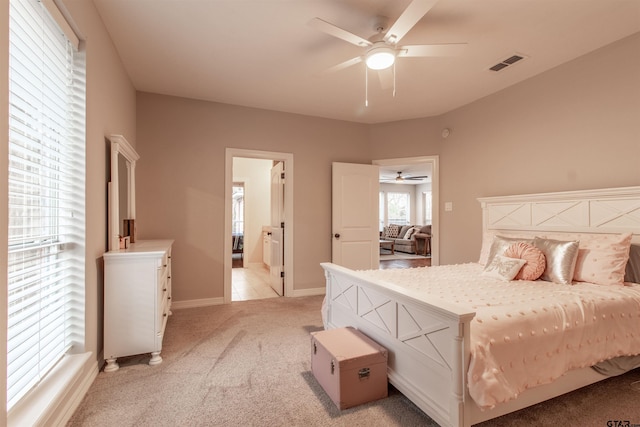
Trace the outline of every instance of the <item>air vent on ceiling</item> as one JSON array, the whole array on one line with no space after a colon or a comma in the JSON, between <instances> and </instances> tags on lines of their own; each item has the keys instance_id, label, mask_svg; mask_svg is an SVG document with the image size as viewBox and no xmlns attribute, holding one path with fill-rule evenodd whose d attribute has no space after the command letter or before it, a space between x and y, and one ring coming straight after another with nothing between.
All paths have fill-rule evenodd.
<instances>
[{"instance_id":1,"label":"air vent on ceiling","mask_svg":"<svg viewBox=\"0 0 640 427\"><path fill-rule=\"evenodd\" d=\"M513 65L518 62L526 58L528 58L524 55L518 54L514 54L490 67L489 66L489 70L494 71L500 71L508 67Z\"/></svg>"}]
</instances>

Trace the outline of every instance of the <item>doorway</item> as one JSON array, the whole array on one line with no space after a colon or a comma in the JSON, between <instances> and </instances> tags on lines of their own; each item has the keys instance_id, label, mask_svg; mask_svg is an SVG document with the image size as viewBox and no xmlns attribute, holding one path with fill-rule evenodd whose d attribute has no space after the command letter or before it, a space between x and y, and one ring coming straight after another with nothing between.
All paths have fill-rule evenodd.
<instances>
[{"instance_id":1,"label":"doorway","mask_svg":"<svg viewBox=\"0 0 640 427\"><path fill-rule=\"evenodd\" d=\"M293 154L227 148L225 159L225 198L224 281L224 303L242 299L254 299L280 295L289 296L293 294ZM243 247L242 258L243 268L233 268L235 254L233 248L238 239L234 234L234 226L237 232L238 216L234 214L238 208L237 192L234 200L234 188L242 182L243 192ZM274 289L279 290L276 294L270 289L252 293L254 298L240 297L237 292L234 299L234 277L241 281L257 283L261 281ZM278 173L282 189L280 193L281 213L273 213L274 202L270 196L273 186L272 170L274 165L282 166L285 170ZM275 233L271 217L282 230L280 239L267 239ZM244 161L250 166L242 171L239 165Z\"/></svg>"},{"instance_id":2,"label":"doorway","mask_svg":"<svg viewBox=\"0 0 640 427\"><path fill-rule=\"evenodd\" d=\"M400 216L407 223L423 225L431 225L431 236L429 241L430 265L439 265L439 216L438 212L439 200L439 156L421 156L417 157L375 160L371 163L379 166L381 177L381 193L386 190L390 193L394 193L395 199L404 200L401 196L405 193L410 194L406 199L407 206L414 205L405 211L399 209L392 215L395 222L401 221ZM380 231L386 222L390 221L391 217L385 217L381 214ZM380 211L385 212L383 202L387 198L381 197ZM420 252L424 254L425 246L420 246ZM392 190L397 187L400 190Z\"/></svg>"}]
</instances>

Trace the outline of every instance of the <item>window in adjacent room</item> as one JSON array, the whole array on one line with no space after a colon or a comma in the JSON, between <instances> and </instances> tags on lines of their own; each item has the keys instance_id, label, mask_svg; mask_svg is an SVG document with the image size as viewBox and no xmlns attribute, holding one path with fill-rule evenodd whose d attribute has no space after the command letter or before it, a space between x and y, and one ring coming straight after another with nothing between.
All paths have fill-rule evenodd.
<instances>
[{"instance_id":1,"label":"window in adjacent room","mask_svg":"<svg viewBox=\"0 0 640 427\"><path fill-rule=\"evenodd\" d=\"M8 286L7 375L7 409L11 408L48 377L47 375L67 354L84 352L85 212L85 68L84 53L78 50L78 40L57 10L51 16L44 5L53 3L34 0L10 0L9 90L8 247L7 273Z\"/></svg>"},{"instance_id":2,"label":"window in adjacent room","mask_svg":"<svg viewBox=\"0 0 640 427\"><path fill-rule=\"evenodd\" d=\"M410 224L410 201L411 197L410 193L396 192L380 192L380 211L381 227L389 224L406 225Z\"/></svg>"},{"instance_id":3,"label":"window in adjacent room","mask_svg":"<svg viewBox=\"0 0 640 427\"><path fill-rule=\"evenodd\" d=\"M234 183L232 187L232 234L237 235L243 235L244 229L244 184L240 183Z\"/></svg>"},{"instance_id":4,"label":"window in adjacent room","mask_svg":"<svg viewBox=\"0 0 640 427\"><path fill-rule=\"evenodd\" d=\"M423 214L423 224L428 225L432 224L432 192L422 192Z\"/></svg>"}]
</instances>

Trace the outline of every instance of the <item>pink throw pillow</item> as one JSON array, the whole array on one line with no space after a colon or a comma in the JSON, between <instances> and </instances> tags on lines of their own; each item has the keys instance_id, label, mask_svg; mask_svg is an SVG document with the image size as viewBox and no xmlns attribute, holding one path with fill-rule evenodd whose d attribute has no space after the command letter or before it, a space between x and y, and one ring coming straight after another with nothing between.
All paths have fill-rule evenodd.
<instances>
[{"instance_id":1,"label":"pink throw pillow","mask_svg":"<svg viewBox=\"0 0 640 427\"><path fill-rule=\"evenodd\" d=\"M513 258L524 259L526 262L515 277L516 280L536 281L543 273L546 265L546 259L544 253L536 247L530 244L523 242L517 242L507 248L504 254L506 257Z\"/></svg>"},{"instance_id":2,"label":"pink throw pillow","mask_svg":"<svg viewBox=\"0 0 640 427\"><path fill-rule=\"evenodd\" d=\"M626 265L628 260L632 236L630 232L622 234L606 234L592 237L580 243L574 276L574 280L604 285L623 285Z\"/></svg>"}]
</instances>

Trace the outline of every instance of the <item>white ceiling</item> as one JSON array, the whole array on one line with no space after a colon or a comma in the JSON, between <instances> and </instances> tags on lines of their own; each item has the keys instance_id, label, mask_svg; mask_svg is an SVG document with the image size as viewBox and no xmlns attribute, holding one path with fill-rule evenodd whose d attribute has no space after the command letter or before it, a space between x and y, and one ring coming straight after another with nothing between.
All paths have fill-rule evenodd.
<instances>
[{"instance_id":1,"label":"white ceiling","mask_svg":"<svg viewBox=\"0 0 640 427\"><path fill-rule=\"evenodd\" d=\"M373 20L376 15L388 16L393 23L411 0L93 0L112 38L135 88L143 91L364 123L375 123L439 115L495 92L634 33L640 31L640 0L440 0L422 20L402 39L400 44L468 43L467 52L460 57L438 58L398 58L396 70L396 97L390 89L382 90L375 74L370 74L368 93L369 106L365 107L365 69L362 63L331 74L322 73L327 68L364 53L361 48L321 32L307 25L312 18L319 17L364 38L374 35ZM497 73L486 69L515 53L527 55L526 60Z\"/></svg>"}]
</instances>

